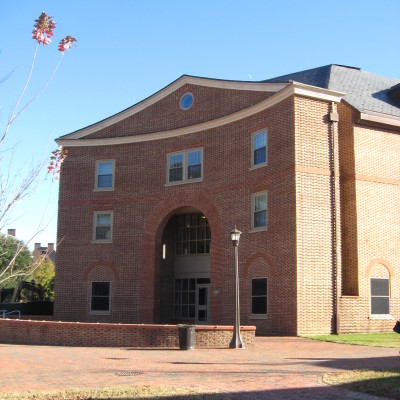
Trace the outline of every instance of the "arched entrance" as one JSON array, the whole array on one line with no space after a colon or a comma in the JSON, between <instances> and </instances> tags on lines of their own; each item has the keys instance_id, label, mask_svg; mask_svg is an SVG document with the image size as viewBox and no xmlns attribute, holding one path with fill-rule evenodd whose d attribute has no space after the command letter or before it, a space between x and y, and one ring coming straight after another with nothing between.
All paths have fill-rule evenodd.
<instances>
[{"instance_id":1,"label":"arched entrance","mask_svg":"<svg viewBox=\"0 0 400 400\"><path fill-rule=\"evenodd\" d=\"M210 294L211 272L211 228L205 215L198 210L190 207L183 207L176 210L167 223L163 233L161 242L162 250L160 278L160 323L185 323L207 324L210 320Z\"/></svg>"},{"instance_id":2,"label":"arched entrance","mask_svg":"<svg viewBox=\"0 0 400 400\"><path fill-rule=\"evenodd\" d=\"M221 222L217 209L209 199L199 194L178 194L174 196L170 196L156 205L145 227L142 244L141 283L141 297L140 314L142 323L174 323L179 322L202 323L215 323L222 318L222 301L219 295L213 296L213 287L222 287L222 253Z\"/></svg>"}]
</instances>

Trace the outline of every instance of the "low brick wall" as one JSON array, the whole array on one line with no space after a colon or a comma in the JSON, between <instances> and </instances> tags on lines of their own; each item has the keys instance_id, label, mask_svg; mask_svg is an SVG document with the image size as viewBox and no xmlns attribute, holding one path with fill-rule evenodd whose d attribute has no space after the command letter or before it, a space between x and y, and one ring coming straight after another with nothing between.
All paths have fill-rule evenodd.
<instances>
[{"instance_id":1,"label":"low brick wall","mask_svg":"<svg viewBox=\"0 0 400 400\"><path fill-rule=\"evenodd\" d=\"M130 324L86 323L4 319L0 319L0 343L7 344L19 344L42 345L96 347L179 347L179 340L178 329L176 325L152 325ZM233 332L233 326L202 326L196 325L195 348L228 348ZM253 348L256 326L246 326L241 328L241 335L246 347Z\"/></svg>"},{"instance_id":2,"label":"low brick wall","mask_svg":"<svg viewBox=\"0 0 400 400\"><path fill-rule=\"evenodd\" d=\"M196 333L195 339L196 343L195 348L228 348L232 338L233 334L233 326L218 326L196 325L195 329ZM245 347L250 348L254 347L254 340L255 336L256 328L255 326L241 326L241 336Z\"/></svg>"}]
</instances>

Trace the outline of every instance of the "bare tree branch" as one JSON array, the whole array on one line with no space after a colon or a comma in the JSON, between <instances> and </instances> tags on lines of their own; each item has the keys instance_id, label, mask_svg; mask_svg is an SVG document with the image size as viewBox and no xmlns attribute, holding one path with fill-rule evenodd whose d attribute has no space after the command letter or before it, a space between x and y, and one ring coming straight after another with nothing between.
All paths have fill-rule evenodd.
<instances>
[{"instance_id":1,"label":"bare tree branch","mask_svg":"<svg viewBox=\"0 0 400 400\"><path fill-rule=\"evenodd\" d=\"M33 102L37 100L52 80L59 67L65 51L75 45L76 39L71 36L67 36L59 42L58 50L62 53L49 79L36 95L21 108L19 108L28 86L31 80L40 44L46 47L50 42L56 25L52 17L43 12L35 21L32 38L37 42L29 73L23 88L11 110L0 140L0 230L4 229L14 215L16 206L31 196L39 189L46 177L45 161L47 148L41 161L24 165L19 169L15 167L13 159L15 148L7 149L1 149L9 133L10 127ZM23 265L21 265L22 256L28 254L27 246L43 229L43 222L48 209L52 193L53 185L52 181L49 197L33 237L25 244L13 238L0 234L0 284L8 280L29 275L40 266L41 262L31 262L30 257L28 263L24 258ZM58 175L61 164L67 153L62 153L57 151L52 154L52 165L48 167L48 172L53 172L54 177L58 180ZM12 71L4 76L0 77L0 84L10 78Z\"/></svg>"},{"instance_id":2,"label":"bare tree branch","mask_svg":"<svg viewBox=\"0 0 400 400\"><path fill-rule=\"evenodd\" d=\"M0 145L2 144L6 137L10 126L15 119L14 116L17 108L23 96L30 81L32 74L35 62L38 49L39 45L39 43L37 43L31 66L30 72L24 87L12 111L9 119L4 133L0 141Z\"/></svg>"}]
</instances>

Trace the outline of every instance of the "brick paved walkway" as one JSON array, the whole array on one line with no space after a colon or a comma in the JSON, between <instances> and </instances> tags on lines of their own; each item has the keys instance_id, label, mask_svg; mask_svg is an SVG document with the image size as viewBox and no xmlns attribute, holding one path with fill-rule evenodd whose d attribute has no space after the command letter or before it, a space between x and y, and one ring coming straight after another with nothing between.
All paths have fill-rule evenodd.
<instances>
[{"instance_id":1,"label":"brick paved walkway","mask_svg":"<svg viewBox=\"0 0 400 400\"><path fill-rule=\"evenodd\" d=\"M75 387L103 387L107 386L156 384L200 387L220 390L237 394L238 399L374 399L374 397L350 392L343 389L324 385L321 380L323 372L359 368L400 367L400 358L398 349L364 347L320 342L299 338L257 337L255 349L237 350L203 350L183 351L172 349L95 348L58 347L15 345L0 345L0 399L2 392L41 389L53 389Z\"/></svg>"}]
</instances>

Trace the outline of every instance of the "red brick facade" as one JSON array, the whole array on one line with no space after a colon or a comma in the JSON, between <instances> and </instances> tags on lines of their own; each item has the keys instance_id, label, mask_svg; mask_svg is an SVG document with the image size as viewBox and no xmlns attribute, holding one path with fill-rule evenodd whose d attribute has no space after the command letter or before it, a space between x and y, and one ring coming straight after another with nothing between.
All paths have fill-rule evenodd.
<instances>
[{"instance_id":1,"label":"red brick facade","mask_svg":"<svg viewBox=\"0 0 400 400\"><path fill-rule=\"evenodd\" d=\"M337 92L296 84L222 82L196 78L183 77L150 98L118 115L58 140L68 151L60 179L58 231L55 295L55 319L65 321L136 323L173 323L181 321L174 312L174 284L177 272L174 215L184 212L199 212L207 218L211 232L211 252L209 256L209 324L233 324L234 286L234 254L230 234L235 225L242 231L239 248L241 324L257 326L257 334L290 335L335 332L339 319L342 331L363 331L390 330L394 324L393 319L375 320L370 317L369 277L390 277L390 316L400 318L400 214L400 144L398 132L356 125L351 109ZM202 176L200 180L171 185L167 183L167 154L202 148ZM91 312L91 282L110 282L109 312L101 314ZM112 240L108 243L94 243L93 238L94 212L112 212ZM267 313L252 315L252 278L267 278ZM96 164L100 160L114 160L113 190L95 190ZM267 193L267 224L264 230L252 229L252 197L258 193ZM253 133L267 131L267 164L252 168ZM178 105L182 95L188 92L194 95L193 107L185 111ZM339 114L339 123L329 116L331 112ZM163 244L167 254L163 258Z\"/></svg>"}]
</instances>

